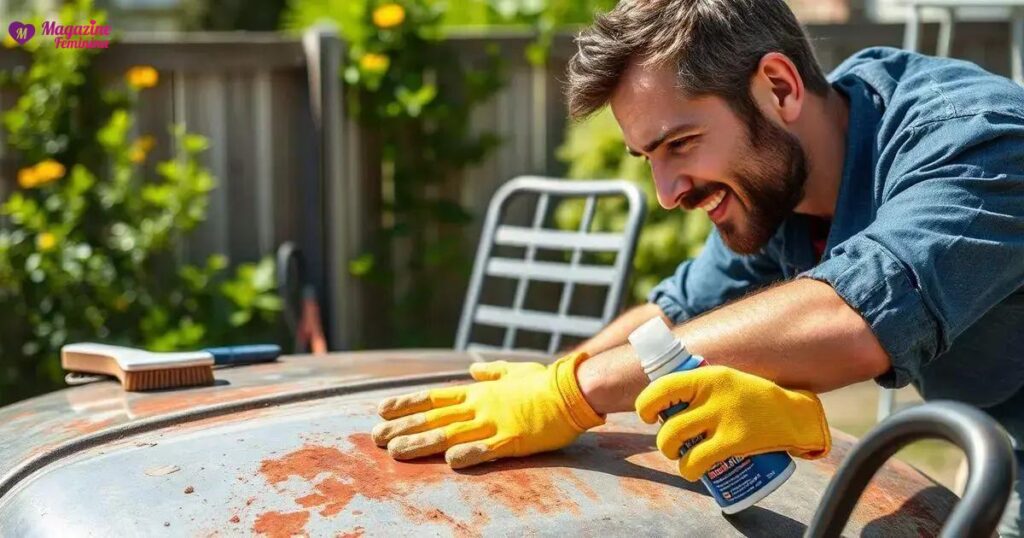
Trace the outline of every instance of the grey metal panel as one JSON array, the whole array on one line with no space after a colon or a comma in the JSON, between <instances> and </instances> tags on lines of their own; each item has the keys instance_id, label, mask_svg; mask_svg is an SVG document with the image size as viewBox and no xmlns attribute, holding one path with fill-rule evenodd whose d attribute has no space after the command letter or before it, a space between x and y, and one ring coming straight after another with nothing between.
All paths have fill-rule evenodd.
<instances>
[{"instance_id":1,"label":"grey metal panel","mask_svg":"<svg viewBox=\"0 0 1024 538\"><path fill-rule=\"evenodd\" d=\"M494 240L495 244L517 246L533 245L539 248L556 249L576 248L589 251L616 251L626 246L621 234L609 233L585 233L557 230L541 230L509 225L502 225L497 228Z\"/></svg>"},{"instance_id":2,"label":"grey metal panel","mask_svg":"<svg viewBox=\"0 0 1024 538\"><path fill-rule=\"evenodd\" d=\"M577 336L586 337L592 335L601 329L605 324L599 319L580 316L561 316L551 313L527 310L519 310L487 305L477 305L474 322L496 326L513 327L542 332L568 333Z\"/></svg>"},{"instance_id":3,"label":"grey metal panel","mask_svg":"<svg viewBox=\"0 0 1024 538\"><path fill-rule=\"evenodd\" d=\"M258 259L260 255L260 221L272 223L272 214L263 214L258 206L259 186L257 164L259 156L256 145L255 82L254 72L228 72L222 76L225 102L223 118L227 145L224 176L219 176L228 223L227 232L227 251L246 260Z\"/></svg>"},{"instance_id":4,"label":"grey metal panel","mask_svg":"<svg viewBox=\"0 0 1024 538\"><path fill-rule=\"evenodd\" d=\"M181 89L184 100L184 125L190 131L220 143L211 143L209 149L198 158L218 180L217 186L210 192L207 212L210 218L201 224L191 238L188 251L191 259L204 259L211 254L230 253L230 196L228 177L229 144L228 137L229 129L226 122L227 96L226 80L223 74L201 73L186 73L181 78Z\"/></svg>"},{"instance_id":5,"label":"grey metal panel","mask_svg":"<svg viewBox=\"0 0 1024 538\"><path fill-rule=\"evenodd\" d=\"M487 262L486 273L489 276L512 278L523 278L551 282L573 282L596 285L612 285L619 275L611 266L581 266L555 262L527 261L504 258L493 258Z\"/></svg>"},{"instance_id":6,"label":"grey metal panel","mask_svg":"<svg viewBox=\"0 0 1024 538\"><path fill-rule=\"evenodd\" d=\"M701 486L687 483L676 475L675 463L661 456L653 443L658 426L642 424L633 413L618 413L565 449L527 458L508 459L455 473L439 458L397 463L370 442L368 432L376 422L376 404L384 397L463 382L474 355L450 350L392 351L284 358L278 363L216 371L221 386L126 395L115 383L103 382L63 390L0 410L0 527L3 536L145 536L248 535L266 531L324 536L347 532L369 536L560 535L796 536L803 532L835 470L854 442L841 432L833 432L833 453L817 461L797 460L797 472L782 488L756 506L736 516L724 517ZM852 536L934 535L958 499L901 461L888 461L868 486L845 531ZM481 353L485 359L525 360L525 355ZM37 462L13 481L10 471L28 461Z\"/></svg>"}]
</instances>

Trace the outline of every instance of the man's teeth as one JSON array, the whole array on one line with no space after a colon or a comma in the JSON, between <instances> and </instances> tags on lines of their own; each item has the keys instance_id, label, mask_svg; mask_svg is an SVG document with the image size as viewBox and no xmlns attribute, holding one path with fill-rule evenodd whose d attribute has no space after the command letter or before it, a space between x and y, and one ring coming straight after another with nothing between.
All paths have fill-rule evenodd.
<instances>
[{"instance_id":1,"label":"man's teeth","mask_svg":"<svg viewBox=\"0 0 1024 538\"><path fill-rule=\"evenodd\" d=\"M697 207L707 212L710 212L716 209L721 203L724 199L727 194L725 190L720 190L715 194L708 198L706 202Z\"/></svg>"}]
</instances>

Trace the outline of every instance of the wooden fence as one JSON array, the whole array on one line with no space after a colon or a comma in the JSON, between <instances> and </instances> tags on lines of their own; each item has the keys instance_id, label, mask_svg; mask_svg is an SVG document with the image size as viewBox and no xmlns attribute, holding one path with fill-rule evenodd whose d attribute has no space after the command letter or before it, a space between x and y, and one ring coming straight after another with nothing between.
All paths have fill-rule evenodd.
<instances>
[{"instance_id":1,"label":"wooden fence","mask_svg":"<svg viewBox=\"0 0 1024 538\"><path fill-rule=\"evenodd\" d=\"M100 70L115 77L132 65L152 65L162 73L158 87L142 93L137 130L157 136L157 159L172 154L167 127L176 122L210 138L210 149L203 158L220 182L211 197L209 217L189 242L187 255L196 260L217 252L227 254L233 262L251 261L272 253L282 241L295 240L307 255L313 279L321 291L332 349L387 344L387 326L381 326L383 305L362 283L348 275L348 262L365 248L379 228L381 189L373 134L347 121L338 71L344 44L328 29L317 29L300 38L278 34L229 33L132 35L100 56ZM500 34L452 36L449 43L454 54L478 54L486 42L501 47L509 83L491 102L473 111L473 128L498 133L504 143L487 161L451 180L453 195L480 218L499 184L519 174L560 175L566 167L554 155L562 141L566 119L562 85L565 66L574 51L570 35L556 38L548 66L534 66L526 61L524 51L532 39L528 34ZM876 45L901 46L903 26L856 23L840 25L813 25L808 28L821 63L829 70L858 49ZM1009 72L1008 27L995 23L966 23L958 27L952 56L968 59L1004 76ZM462 296L459 289L432 315L431 324L453 336ZM0 142L0 200L14 186L17 158ZM19 50L1 49L0 70L27 65L28 57ZM934 51L935 25L924 27L922 51ZM465 231L464 248L475 249L479 220ZM7 107L16 96L0 94L0 106Z\"/></svg>"}]
</instances>

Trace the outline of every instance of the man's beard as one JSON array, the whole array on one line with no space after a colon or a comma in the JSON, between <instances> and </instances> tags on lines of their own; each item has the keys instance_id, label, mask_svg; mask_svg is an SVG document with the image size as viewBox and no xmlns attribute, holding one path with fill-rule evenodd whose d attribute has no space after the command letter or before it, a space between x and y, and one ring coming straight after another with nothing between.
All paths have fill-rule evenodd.
<instances>
[{"instance_id":1,"label":"man's beard","mask_svg":"<svg viewBox=\"0 0 1024 538\"><path fill-rule=\"evenodd\" d=\"M764 247L803 197L807 173L806 156L796 137L756 112L756 117L748 123L747 149L739 159L733 175L738 183L737 188L743 191L751 206L746 208L746 226L743 219L723 222L719 227L724 244L738 254L754 254ZM739 202L738 197L734 196L730 202Z\"/></svg>"}]
</instances>

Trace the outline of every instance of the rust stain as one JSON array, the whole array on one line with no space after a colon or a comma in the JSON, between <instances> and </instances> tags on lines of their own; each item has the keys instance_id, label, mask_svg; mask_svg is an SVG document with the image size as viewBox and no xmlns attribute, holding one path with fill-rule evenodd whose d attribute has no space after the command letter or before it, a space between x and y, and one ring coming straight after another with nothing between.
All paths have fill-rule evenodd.
<instances>
[{"instance_id":1,"label":"rust stain","mask_svg":"<svg viewBox=\"0 0 1024 538\"><path fill-rule=\"evenodd\" d=\"M939 492L943 490L935 486L926 478L907 463L892 458L882 466L871 480L858 500L849 520L863 527L871 524L879 526L888 534L915 534L919 536L936 536L956 500ZM844 433L833 430L833 449L826 457L812 462L817 469L827 476L832 476L855 444L856 439Z\"/></svg>"},{"instance_id":2,"label":"rust stain","mask_svg":"<svg viewBox=\"0 0 1024 538\"><path fill-rule=\"evenodd\" d=\"M335 515L343 510L355 495L356 491L351 484L344 483L334 478L328 478L315 485L316 493L296 499L297 504L309 508L323 506L320 512L321 516L329 517Z\"/></svg>"},{"instance_id":3,"label":"rust stain","mask_svg":"<svg viewBox=\"0 0 1024 538\"><path fill-rule=\"evenodd\" d=\"M872 479L859 500L851 518L866 524L873 522L899 527L901 531L911 530L919 536L935 536L939 534L942 524L952 505L947 503L944 509L940 506L936 506L926 487L922 487L922 480L918 473L905 463L893 460L889 460Z\"/></svg>"},{"instance_id":4,"label":"rust stain","mask_svg":"<svg viewBox=\"0 0 1024 538\"><path fill-rule=\"evenodd\" d=\"M544 464L544 460L550 460L550 455L539 455L527 460L505 460L487 464L490 468L482 468L483 473L472 476L472 484L482 486L486 491L486 496L480 497L491 502L497 501L518 516L524 516L534 513L551 513L567 511L578 515L581 509L576 502L566 495L559 485L563 480L574 478L570 470L562 468L555 462L549 466Z\"/></svg>"},{"instance_id":5,"label":"rust stain","mask_svg":"<svg viewBox=\"0 0 1024 538\"><path fill-rule=\"evenodd\" d=\"M83 435L89 434L105 428L115 423L114 418L96 421L85 418L70 421L59 426L64 433L73 433Z\"/></svg>"},{"instance_id":6,"label":"rust stain","mask_svg":"<svg viewBox=\"0 0 1024 538\"><path fill-rule=\"evenodd\" d=\"M369 499L397 501L408 507L405 498L412 489L437 483L446 480L447 466L442 463L401 463L390 458L385 451L375 446L367 433L351 434L348 439L353 446L352 450L345 453L334 447L307 445L280 458L263 460L259 471L272 486L295 476L312 483L319 475L326 473L326 477L314 484L314 493L295 499L299 505L309 508L319 507L322 515L328 516L336 514L343 510L357 493Z\"/></svg>"},{"instance_id":7,"label":"rust stain","mask_svg":"<svg viewBox=\"0 0 1024 538\"><path fill-rule=\"evenodd\" d=\"M166 414L178 411L222 403L231 402L288 392L298 387L295 383L288 384L232 388L218 387L172 391L156 394L148 394L140 395L128 401L128 406L132 415L136 417L143 417Z\"/></svg>"},{"instance_id":8,"label":"rust stain","mask_svg":"<svg viewBox=\"0 0 1024 538\"><path fill-rule=\"evenodd\" d=\"M578 514L581 508L567 495L558 493L562 482L568 481L576 485L585 496L597 499L597 494L569 470L561 468L554 461L549 465L536 465L543 456L526 460L510 460L488 464L481 473L453 473L439 457L413 463L395 461L383 450L374 445L368 434L358 433L347 437L353 448L344 452L335 447L307 445L280 458L263 460L259 471L270 485L277 485L294 476L313 484L313 491L294 500L301 507L317 510L323 517L331 517L343 511L357 494L370 500L397 502L410 520L426 523L438 523L450 526L456 535L472 534L472 529L479 528L489 520L484 503L490 506L496 502L518 515L567 511ZM408 501L410 493L422 488L429 488L445 482L456 482L468 503L481 507L474 511L470 522L462 521L438 509L424 510Z\"/></svg>"},{"instance_id":9,"label":"rust stain","mask_svg":"<svg viewBox=\"0 0 1024 538\"><path fill-rule=\"evenodd\" d=\"M271 538L290 538L296 535L306 535L305 528L310 516L309 512L305 511L290 512L284 513L271 511L261 514L256 520L252 530L255 534L265 535Z\"/></svg>"},{"instance_id":10,"label":"rust stain","mask_svg":"<svg viewBox=\"0 0 1024 538\"><path fill-rule=\"evenodd\" d=\"M32 410L26 410L15 414L4 422L13 422L22 420L36 416L36 412Z\"/></svg>"},{"instance_id":11,"label":"rust stain","mask_svg":"<svg viewBox=\"0 0 1024 538\"><path fill-rule=\"evenodd\" d=\"M358 538L363 536L365 531L364 527L360 526L356 526L353 530L349 532L345 532L337 535L337 538Z\"/></svg>"},{"instance_id":12,"label":"rust stain","mask_svg":"<svg viewBox=\"0 0 1024 538\"><path fill-rule=\"evenodd\" d=\"M275 414L275 408L261 408L248 410L240 412L232 412L219 415L194 421L190 421L175 425L169 428L170 429L181 431L193 431L202 430L225 424L242 423L260 419L265 416L271 416ZM244 438L236 438L236 441L243 441ZM245 479L242 477L237 478L241 481Z\"/></svg>"}]
</instances>

